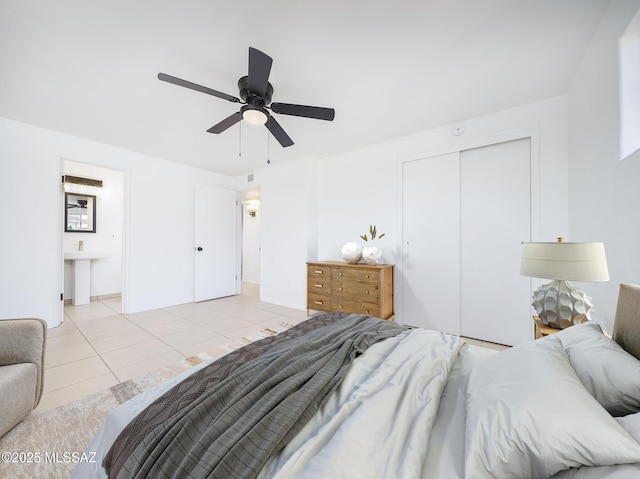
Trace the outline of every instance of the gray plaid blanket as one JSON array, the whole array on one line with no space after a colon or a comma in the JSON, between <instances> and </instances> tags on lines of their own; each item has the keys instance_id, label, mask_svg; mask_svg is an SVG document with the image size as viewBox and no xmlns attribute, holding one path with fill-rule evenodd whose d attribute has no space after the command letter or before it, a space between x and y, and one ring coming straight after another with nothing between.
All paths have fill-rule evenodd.
<instances>
[{"instance_id":1,"label":"gray plaid blanket","mask_svg":"<svg viewBox=\"0 0 640 479\"><path fill-rule=\"evenodd\" d=\"M397 324L362 315L350 315L344 319L277 344L238 367L226 377L211 387L167 420L156 426L133 451L117 474L117 478L240 478L255 478L268 458L283 447L308 421L340 383L354 358L376 342L398 334L408 328Z\"/></svg>"}]
</instances>

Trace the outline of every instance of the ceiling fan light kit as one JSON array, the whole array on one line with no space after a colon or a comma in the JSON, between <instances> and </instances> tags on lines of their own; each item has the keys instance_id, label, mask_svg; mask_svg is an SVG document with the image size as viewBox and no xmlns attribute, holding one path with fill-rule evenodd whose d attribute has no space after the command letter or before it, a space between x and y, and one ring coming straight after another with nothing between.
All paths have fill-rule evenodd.
<instances>
[{"instance_id":1,"label":"ceiling fan light kit","mask_svg":"<svg viewBox=\"0 0 640 479\"><path fill-rule=\"evenodd\" d=\"M246 105L241 108L242 118L246 121L251 125L264 125L267 121L269 115L265 108L259 106L255 107Z\"/></svg>"},{"instance_id":2,"label":"ceiling fan light kit","mask_svg":"<svg viewBox=\"0 0 640 479\"><path fill-rule=\"evenodd\" d=\"M209 133L219 134L244 119L251 125L264 125L284 148L295 144L269 111L279 114L331 121L335 118L335 110L330 108L282 103L271 103L273 92L273 87L268 81L273 59L255 48L249 47L249 58L248 75L240 78L238 84L240 98L169 75L162 73L158 73L158 79L170 83L217 97L233 103L242 103L243 105L240 110L226 118L207 130Z\"/></svg>"}]
</instances>

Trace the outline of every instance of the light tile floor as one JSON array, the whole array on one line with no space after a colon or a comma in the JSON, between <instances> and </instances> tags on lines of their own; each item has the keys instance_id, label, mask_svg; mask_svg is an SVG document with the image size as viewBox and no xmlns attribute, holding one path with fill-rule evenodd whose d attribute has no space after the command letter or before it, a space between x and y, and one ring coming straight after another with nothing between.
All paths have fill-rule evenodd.
<instances>
[{"instance_id":1,"label":"light tile floor","mask_svg":"<svg viewBox=\"0 0 640 479\"><path fill-rule=\"evenodd\" d=\"M65 305L65 321L57 328L49 329L45 354L45 381L43 397L35 412L42 412L176 362L189 356L204 352L224 354L224 345L274 324L285 322L294 325L307 318L306 311L293 309L259 301L259 286L244 283L240 295L205 302L184 304L135 314L121 314L120 298L98 300L82 306Z\"/></svg>"},{"instance_id":2,"label":"light tile floor","mask_svg":"<svg viewBox=\"0 0 640 479\"><path fill-rule=\"evenodd\" d=\"M240 295L203 302L185 304L133 314L121 314L121 299L104 299L81 306L65 305L65 321L57 328L49 329L45 354L45 382L43 398L34 413L43 412L168 365L198 353L225 353L224 345L269 326L285 322L293 325L307 319L306 311L288 308L259 301L259 285L244 283ZM475 345L503 350L505 346L469 339L465 339Z\"/></svg>"}]
</instances>

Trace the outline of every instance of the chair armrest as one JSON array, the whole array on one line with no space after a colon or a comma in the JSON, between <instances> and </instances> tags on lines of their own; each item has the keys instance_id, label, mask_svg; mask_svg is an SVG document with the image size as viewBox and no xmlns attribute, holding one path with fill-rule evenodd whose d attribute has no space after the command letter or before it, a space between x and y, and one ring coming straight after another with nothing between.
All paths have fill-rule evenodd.
<instances>
[{"instance_id":1,"label":"chair armrest","mask_svg":"<svg viewBox=\"0 0 640 479\"><path fill-rule=\"evenodd\" d=\"M12 319L0 320L0 366L23 363L34 363L38 369L35 405L39 402L43 388L44 354L46 343L47 327L47 323L41 319L29 318L22 319Z\"/></svg>"}]
</instances>

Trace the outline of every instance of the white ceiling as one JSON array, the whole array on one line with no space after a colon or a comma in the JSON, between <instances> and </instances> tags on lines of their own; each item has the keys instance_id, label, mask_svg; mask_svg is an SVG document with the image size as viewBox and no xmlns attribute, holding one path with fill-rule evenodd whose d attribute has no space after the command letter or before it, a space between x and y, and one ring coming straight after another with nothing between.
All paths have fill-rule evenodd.
<instances>
[{"instance_id":1,"label":"white ceiling","mask_svg":"<svg viewBox=\"0 0 640 479\"><path fill-rule=\"evenodd\" d=\"M0 0L0 116L225 174L238 175L265 166L268 155L273 164L306 156L322 157L423 130L565 93L606 7L607 0L327 0L312 2L277 0ZM237 125L218 136L205 130L239 109L237 104L157 80L159 71L237 96L237 78L247 74L248 46L262 50L274 59L270 80L274 87L273 101L334 107L337 115L333 123L281 115L275 116L296 144L283 149L264 127L241 126Z\"/></svg>"}]
</instances>

